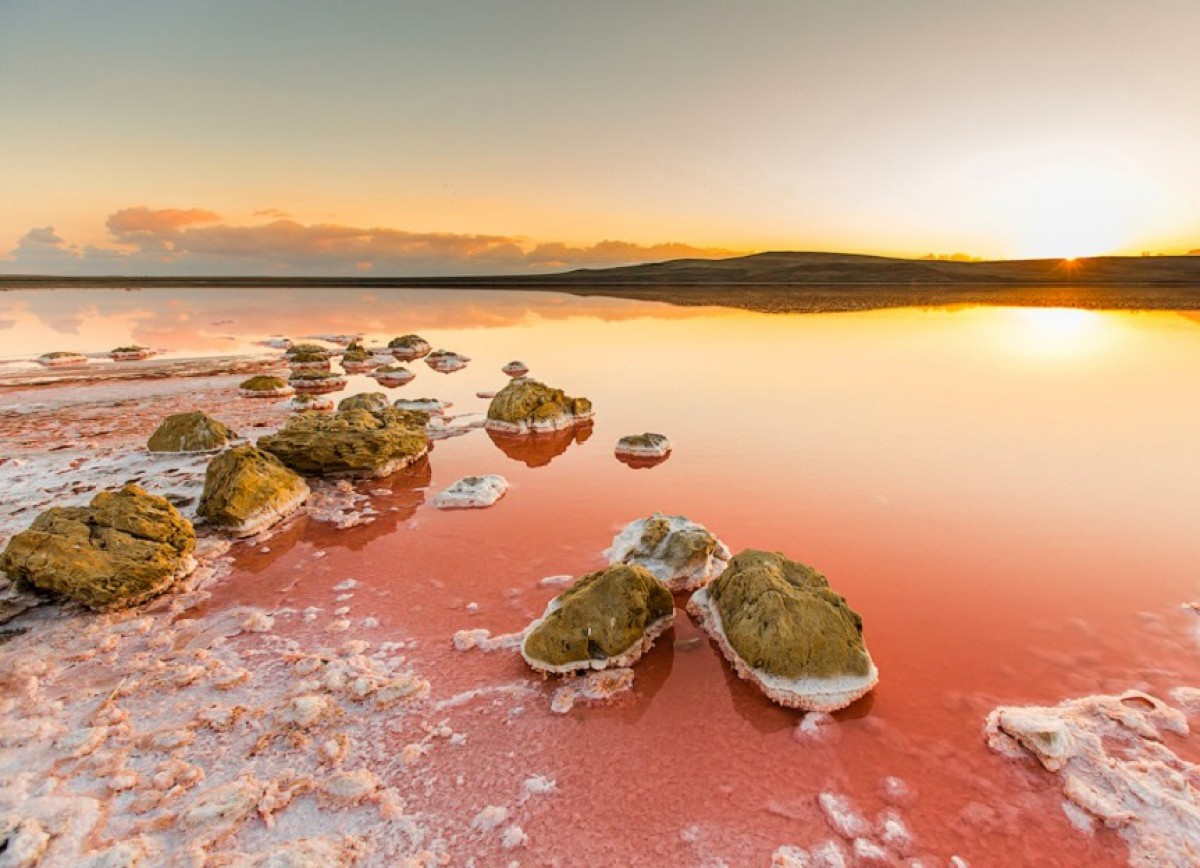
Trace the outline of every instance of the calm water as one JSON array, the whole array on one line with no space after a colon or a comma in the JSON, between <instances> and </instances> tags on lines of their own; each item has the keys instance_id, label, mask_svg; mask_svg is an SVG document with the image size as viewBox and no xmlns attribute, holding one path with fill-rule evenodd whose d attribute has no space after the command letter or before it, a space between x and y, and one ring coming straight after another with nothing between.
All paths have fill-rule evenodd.
<instances>
[{"instance_id":1,"label":"calm water","mask_svg":"<svg viewBox=\"0 0 1200 868\"><path fill-rule=\"evenodd\" d=\"M8 293L0 296L0 327L10 364L48 350L99 352L134 341L182 356L264 350L256 342L270 336L366 331L368 345L411 331L474 359L466 370L446 376L412 362L417 379L390 395L453 400L456 414L486 409L474 392L503 386L502 363L519 357L537 378L593 400L598 414L590 437L546 437L525 450L501 449L483 430L436 444L429 460L386 481L390 511L374 524L342 531L299 521L273 539L267 554L244 548L217 602L299 606L329 601L331 586L349 576L360 581L355 613L380 619L370 638L415 637L414 657L440 697L528 676L518 657L453 651L449 637L466 626L506 632L522 628L555 592L536 586L540 577L595 569L616 528L656 510L684 514L715 531L731 548L773 548L820 568L864 619L866 639L882 675L876 692L840 714L835 736L815 744L793 736L799 715L773 706L734 676L681 609L675 629L637 667L636 693L618 704L550 715L547 687L532 696L469 704L448 712L471 745L437 770L446 780L463 773L474 787L433 789L429 812L476 810L532 772L556 776L559 792L526 826L531 864L764 864L779 844L813 845L831 836L813 799L822 790L848 793L870 817L883 807L882 778L899 775L916 794L901 807L922 854L966 856L973 865L1120 864L1125 849L1108 831L1090 841L1070 829L1059 808L1057 779L989 753L979 733L987 711L998 704L1049 703L1088 693L1200 683L1192 617L1179 608L1200 593L1200 460L1200 323L1190 315L992 308L901 310L850 314L778 315L526 293L195 291ZM426 505L427 494L474 473L503 473L513 487L491 510L444 513ZM649 430L669 435L675 453L658 468L633 470L612 457L617 437ZM353 377L346 393L379 389L370 378Z\"/></svg>"}]
</instances>

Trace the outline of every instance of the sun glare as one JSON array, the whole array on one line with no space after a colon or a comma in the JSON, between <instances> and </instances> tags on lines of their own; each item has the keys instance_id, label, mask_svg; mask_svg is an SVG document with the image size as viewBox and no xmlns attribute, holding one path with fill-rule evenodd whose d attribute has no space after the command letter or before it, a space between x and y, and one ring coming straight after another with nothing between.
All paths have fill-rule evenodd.
<instances>
[{"instance_id":1,"label":"sun glare","mask_svg":"<svg viewBox=\"0 0 1200 868\"><path fill-rule=\"evenodd\" d=\"M1068 308L1015 308L1003 322L1004 342L1018 355L1043 360L1072 358L1091 354L1101 350L1112 335L1111 320L1100 312Z\"/></svg>"}]
</instances>

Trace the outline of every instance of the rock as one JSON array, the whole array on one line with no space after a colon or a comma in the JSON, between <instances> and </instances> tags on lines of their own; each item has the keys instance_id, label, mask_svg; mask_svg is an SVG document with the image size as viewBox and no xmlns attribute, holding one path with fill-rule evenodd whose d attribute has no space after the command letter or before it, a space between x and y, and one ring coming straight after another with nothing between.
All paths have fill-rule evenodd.
<instances>
[{"instance_id":1,"label":"rock","mask_svg":"<svg viewBox=\"0 0 1200 868\"><path fill-rule=\"evenodd\" d=\"M240 394L245 397L264 398L285 397L293 394L293 389L281 378L269 375L257 375L242 382L239 386Z\"/></svg>"},{"instance_id":2,"label":"rock","mask_svg":"<svg viewBox=\"0 0 1200 868\"><path fill-rule=\"evenodd\" d=\"M131 345L114 348L109 354L110 358L116 361L134 361L146 359L156 355L156 351L147 347L136 345Z\"/></svg>"},{"instance_id":3,"label":"rock","mask_svg":"<svg viewBox=\"0 0 1200 868\"><path fill-rule=\"evenodd\" d=\"M319 344L311 343L303 343L290 346L284 354L285 358L290 362L295 361L301 357L308 357L323 356L326 361L330 358L330 354L329 350Z\"/></svg>"},{"instance_id":4,"label":"rock","mask_svg":"<svg viewBox=\"0 0 1200 868\"><path fill-rule=\"evenodd\" d=\"M645 433L640 435L629 435L621 437L616 444L615 452L618 457L647 458L664 458L671 452L671 444L666 436L653 433Z\"/></svg>"},{"instance_id":5,"label":"rock","mask_svg":"<svg viewBox=\"0 0 1200 868\"><path fill-rule=\"evenodd\" d=\"M286 357L289 365L293 371L330 371L331 354L326 350L322 349L314 350L289 351Z\"/></svg>"},{"instance_id":6,"label":"rock","mask_svg":"<svg viewBox=\"0 0 1200 868\"><path fill-rule=\"evenodd\" d=\"M471 361L469 357L462 356L454 352L445 350L438 350L427 355L424 360L429 367L440 373L451 373L462 369Z\"/></svg>"},{"instance_id":7,"label":"rock","mask_svg":"<svg viewBox=\"0 0 1200 868\"><path fill-rule=\"evenodd\" d=\"M449 407L453 406L452 402L444 402L437 399L427 398L417 399L397 399L392 406L400 410L422 412L434 416L442 416Z\"/></svg>"},{"instance_id":8,"label":"rock","mask_svg":"<svg viewBox=\"0 0 1200 868\"><path fill-rule=\"evenodd\" d=\"M847 606L845 599L831 590L824 575L779 553L747 550L734 557L720 576L691 596L686 609L712 637L740 677L756 684L772 700L785 706L812 711L831 711L842 708L869 692L878 681L878 673L863 642L861 618Z\"/></svg>"},{"instance_id":9,"label":"rock","mask_svg":"<svg viewBox=\"0 0 1200 868\"><path fill-rule=\"evenodd\" d=\"M275 456L250 445L241 445L216 456L209 464L197 513L214 526L224 529L237 538L252 535L273 525L299 508L309 496L310 490L302 478L288 468Z\"/></svg>"},{"instance_id":10,"label":"rock","mask_svg":"<svg viewBox=\"0 0 1200 868\"><path fill-rule=\"evenodd\" d=\"M395 338L387 346L395 358L404 361L411 361L424 357L430 353L431 347L429 343L419 336L414 334L410 334Z\"/></svg>"},{"instance_id":11,"label":"rock","mask_svg":"<svg viewBox=\"0 0 1200 868\"><path fill-rule=\"evenodd\" d=\"M340 390L346 387L347 381L343 375L327 371L311 370L300 370L292 373L287 384L297 391L309 394L324 394Z\"/></svg>"},{"instance_id":12,"label":"rock","mask_svg":"<svg viewBox=\"0 0 1200 868\"><path fill-rule=\"evenodd\" d=\"M513 380L493 398L488 407L486 427L490 430L505 433L523 434L566 429L590 420L594 414L591 403L587 398L571 398L559 389L552 388L532 379L521 377Z\"/></svg>"},{"instance_id":13,"label":"rock","mask_svg":"<svg viewBox=\"0 0 1200 868\"><path fill-rule=\"evenodd\" d=\"M435 508L446 509L486 508L495 504L506 492L509 486L504 477L497 475L465 476L434 497L431 502Z\"/></svg>"},{"instance_id":14,"label":"rock","mask_svg":"<svg viewBox=\"0 0 1200 868\"><path fill-rule=\"evenodd\" d=\"M270 338L262 343L270 348L287 350L293 348L293 343L289 338L278 336Z\"/></svg>"},{"instance_id":15,"label":"rock","mask_svg":"<svg viewBox=\"0 0 1200 868\"><path fill-rule=\"evenodd\" d=\"M427 414L411 413L387 408L382 410L350 409L330 415L308 414L293 416L278 433L260 438L259 447L273 453L287 466L304 475L382 477L414 462L427 453L429 441L425 429Z\"/></svg>"},{"instance_id":16,"label":"rock","mask_svg":"<svg viewBox=\"0 0 1200 868\"><path fill-rule=\"evenodd\" d=\"M387 365L378 368L370 374L382 385L395 387L405 385L416 377L409 369L401 365Z\"/></svg>"},{"instance_id":17,"label":"rock","mask_svg":"<svg viewBox=\"0 0 1200 868\"><path fill-rule=\"evenodd\" d=\"M641 567L617 565L584 576L551 601L542 617L531 624L521 648L522 656L534 669L559 673L580 670L630 666L652 647L655 639L674 623L674 602L666 587Z\"/></svg>"},{"instance_id":18,"label":"rock","mask_svg":"<svg viewBox=\"0 0 1200 868\"><path fill-rule=\"evenodd\" d=\"M132 483L119 490L98 493L87 507L54 507L38 516L29 529L12 537L0 558L0 567L14 580L70 597L94 610L106 610L136 605L166 590L177 579L190 573L196 565L191 555L196 545L194 529L165 498L151 495Z\"/></svg>"},{"instance_id":19,"label":"rock","mask_svg":"<svg viewBox=\"0 0 1200 868\"><path fill-rule=\"evenodd\" d=\"M158 427L147 442L147 450L153 452L184 453L193 453L215 451L225 447L230 440L237 437L236 433L220 422L199 411L170 415Z\"/></svg>"},{"instance_id":20,"label":"rock","mask_svg":"<svg viewBox=\"0 0 1200 868\"><path fill-rule=\"evenodd\" d=\"M334 406L332 399L324 396L308 393L295 395L288 403L288 408L300 412L325 412L333 410Z\"/></svg>"},{"instance_id":21,"label":"rock","mask_svg":"<svg viewBox=\"0 0 1200 868\"><path fill-rule=\"evenodd\" d=\"M349 345L342 356L341 361L343 369L350 373L366 371L377 367L380 363L373 354L369 352L360 344L356 342Z\"/></svg>"},{"instance_id":22,"label":"rock","mask_svg":"<svg viewBox=\"0 0 1200 868\"><path fill-rule=\"evenodd\" d=\"M636 520L628 525L615 537L611 546L603 553L610 564L626 563L643 567L675 592L691 591L706 585L726 568L731 556L729 549L706 528L682 516L667 516L657 513L648 518Z\"/></svg>"},{"instance_id":23,"label":"rock","mask_svg":"<svg viewBox=\"0 0 1200 868\"><path fill-rule=\"evenodd\" d=\"M338 411L344 411L354 409L361 409L371 411L384 410L390 406L389 398L383 393L376 392L372 393L363 393L350 396L341 400L337 406Z\"/></svg>"},{"instance_id":24,"label":"rock","mask_svg":"<svg viewBox=\"0 0 1200 868\"><path fill-rule=\"evenodd\" d=\"M526 375L530 369L523 362L515 360L506 364L501 368L502 372L511 377L520 377Z\"/></svg>"},{"instance_id":25,"label":"rock","mask_svg":"<svg viewBox=\"0 0 1200 868\"><path fill-rule=\"evenodd\" d=\"M37 361L44 366L51 367L58 367L82 365L87 363L88 359L82 354L70 352L57 351L44 354L38 357Z\"/></svg>"}]
</instances>

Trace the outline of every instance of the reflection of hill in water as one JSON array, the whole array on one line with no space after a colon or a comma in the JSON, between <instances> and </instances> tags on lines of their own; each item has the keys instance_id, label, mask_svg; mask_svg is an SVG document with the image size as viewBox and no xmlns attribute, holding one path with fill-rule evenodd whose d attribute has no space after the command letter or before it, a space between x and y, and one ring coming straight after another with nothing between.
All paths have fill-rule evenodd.
<instances>
[{"instance_id":1,"label":"reflection of hill in water","mask_svg":"<svg viewBox=\"0 0 1200 868\"><path fill-rule=\"evenodd\" d=\"M509 458L525 464L530 467L540 467L548 465L551 461L566 451L572 443L584 443L592 436L592 425L588 424L560 431L525 435L504 434L489 430L487 432L493 443Z\"/></svg>"}]
</instances>

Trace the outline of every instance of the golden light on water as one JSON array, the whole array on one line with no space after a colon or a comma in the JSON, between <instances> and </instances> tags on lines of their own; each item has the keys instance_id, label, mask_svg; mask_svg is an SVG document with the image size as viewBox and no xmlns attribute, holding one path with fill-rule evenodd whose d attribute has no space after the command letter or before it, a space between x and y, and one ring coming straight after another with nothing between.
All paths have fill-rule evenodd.
<instances>
[{"instance_id":1,"label":"golden light on water","mask_svg":"<svg viewBox=\"0 0 1200 868\"><path fill-rule=\"evenodd\" d=\"M1008 315L1001 332L1004 343L1018 355L1046 360L1055 359L1068 359L1091 355L1102 350L1114 337L1119 324L1117 318L1101 312L1068 308L1011 308L1004 311Z\"/></svg>"}]
</instances>

